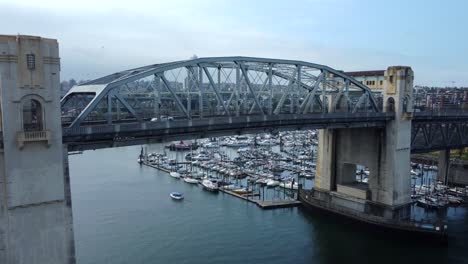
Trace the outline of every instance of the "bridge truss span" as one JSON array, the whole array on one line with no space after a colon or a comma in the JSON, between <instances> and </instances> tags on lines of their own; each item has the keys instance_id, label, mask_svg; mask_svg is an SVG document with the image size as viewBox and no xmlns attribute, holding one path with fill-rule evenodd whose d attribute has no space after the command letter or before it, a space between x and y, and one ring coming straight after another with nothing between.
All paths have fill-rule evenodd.
<instances>
[{"instance_id":1,"label":"bridge truss span","mask_svg":"<svg viewBox=\"0 0 468 264\"><path fill-rule=\"evenodd\" d=\"M62 122L66 127L75 128L95 124L143 123L151 120L158 121L170 119L184 120L226 117L322 114L325 119L330 113L365 113L369 115L380 113L382 104L369 88L341 72L327 66L300 61L242 57L212 57L145 66L116 73L75 86L62 98Z\"/></svg>"},{"instance_id":2,"label":"bridge truss span","mask_svg":"<svg viewBox=\"0 0 468 264\"><path fill-rule=\"evenodd\" d=\"M422 113L415 113L412 124L411 143L412 152L415 153L435 151L447 149L456 149L468 147L468 114L465 112L460 112L455 111L451 112L446 112L434 113L430 112Z\"/></svg>"}]
</instances>

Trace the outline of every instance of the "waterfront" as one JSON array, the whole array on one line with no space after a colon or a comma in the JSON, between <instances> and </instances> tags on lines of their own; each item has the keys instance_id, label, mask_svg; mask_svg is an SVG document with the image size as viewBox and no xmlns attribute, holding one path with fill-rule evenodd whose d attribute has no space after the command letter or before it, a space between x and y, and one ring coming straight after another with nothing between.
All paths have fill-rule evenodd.
<instances>
[{"instance_id":1,"label":"waterfront","mask_svg":"<svg viewBox=\"0 0 468 264\"><path fill-rule=\"evenodd\" d=\"M263 210L254 205L222 193L215 195L202 191L200 187L187 184L164 173L136 163L136 157L140 150L139 146L107 149L96 151L87 151L80 155L70 156L70 166L77 262L81 264L100 263L278 263L335 263L352 259L373 263L463 263L468 257L466 252L468 237L468 218L466 208L450 208L448 212L450 241L447 248L436 245L419 245L415 242L395 241L320 215L313 215L298 208ZM173 201L169 196L170 191L182 191L186 198L181 202Z\"/></svg>"}]
</instances>

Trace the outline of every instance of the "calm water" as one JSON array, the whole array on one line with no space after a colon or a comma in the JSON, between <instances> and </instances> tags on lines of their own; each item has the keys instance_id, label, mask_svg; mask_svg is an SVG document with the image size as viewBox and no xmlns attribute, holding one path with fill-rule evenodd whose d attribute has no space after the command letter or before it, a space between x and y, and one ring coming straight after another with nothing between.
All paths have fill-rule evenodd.
<instances>
[{"instance_id":1,"label":"calm water","mask_svg":"<svg viewBox=\"0 0 468 264\"><path fill-rule=\"evenodd\" d=\"M357 260L366 263L468 263L468 214L465 208L450 209L448 213L450 233L449 247L430 246L415 242L389 240L356 227L347 225L324 216L311 214L298 208L263 211L254 205L222 193L216 194L209 193L196 186L190 185L147 166L140 166L135 162L140 146L86 152L81 155L70 156L70 165L77 260L79 264L101 263L221 263L225 264L232 263L352 263ZM174 190L185 193L185 200L178 202L171 199L168 194Z\"/></svg>"}]
</instances>

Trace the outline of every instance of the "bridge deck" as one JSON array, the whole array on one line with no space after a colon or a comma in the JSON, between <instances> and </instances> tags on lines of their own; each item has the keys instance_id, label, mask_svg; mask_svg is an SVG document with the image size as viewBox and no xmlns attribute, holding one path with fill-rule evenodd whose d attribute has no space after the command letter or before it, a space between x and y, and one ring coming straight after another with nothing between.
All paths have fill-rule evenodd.
<instances>
[{"instance_id":1,"label":"bridge deck","mask_svg":"<svg viewBox=\"0 0 468 264\"><path fill-rule=\"evenodd\" d=\"M286 130L364 127L384 127L387 121L394 118L393 113L328 113L326 114L309 114L267 115L209 118L193 120L181 120L158 122L144 122L140 123L84 126L76 128L63 128L63 142L69 145L69 150L82 150L142 144L180 139L189 139L247 133L272 132Z\"/></svg>"}]
</instances>

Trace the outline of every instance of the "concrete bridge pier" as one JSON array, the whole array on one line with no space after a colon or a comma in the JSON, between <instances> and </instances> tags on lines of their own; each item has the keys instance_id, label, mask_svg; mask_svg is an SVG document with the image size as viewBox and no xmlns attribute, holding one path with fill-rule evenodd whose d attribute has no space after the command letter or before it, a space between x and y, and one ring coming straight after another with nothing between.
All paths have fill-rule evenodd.
<instances>
[{"instance_id":1,"label":"concrete bridge pier","mask_svg":"<svg viewBox=\"0 0 468 264\"><path fill-rule=\"evenodd\" d=\"M451 158L451 153L450 149L446 149L439 152L438 163L437 180L442 182L446 185L450 185L450 186L454 185L463 187L468 185L468 161L465 161L452 156Z\"/></svg>"},{"instance_id":2,"label":"concrete bridge pier","mask_svg":"<svg viewBox=\"0 0 468 264\"><path fill-rule=\"evenodd\" d=\"M389 67L385 73L384 96L384 111L395 112L395 119L387 122L385 128L324 129L319 131L319 139L317 169L314 188L319 196L325 197L330 206L344 210L355 211L391 219L404 219L410 216L410 159L412 104L412 93L413 73L410 67L395 66L397 67ZM369 168L368 184L356 182L356 174L357 164Z\"/></svg>"},{"instance_id":3,"label":"concrete bridge pier","mask_svg":"<svg viewBox=\"0 0 468 264\"><path fill-rule=\"evenodd\" d=\"M450 149L446 149L439 152L438 163L438 172L437 176L438 180L443 182L446 186L448 183L448 179L450 164Z\"/></svg>"},{"instance_id":4,"label":"concrete bridge pier","mask_svg":"<svg viewBox=\"0 0 468 264\"><path fill-rule=\"evenodd\" d=\"M28 36L0 36L0 96L3 144L0 151L0 263L13 264L54 264L75 263L74 243L70 186L67 149L62 143L59 76L60 68L58 45L57 40Z\"/></svg>"}]
</instances>

